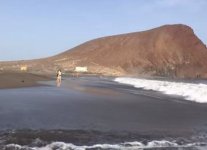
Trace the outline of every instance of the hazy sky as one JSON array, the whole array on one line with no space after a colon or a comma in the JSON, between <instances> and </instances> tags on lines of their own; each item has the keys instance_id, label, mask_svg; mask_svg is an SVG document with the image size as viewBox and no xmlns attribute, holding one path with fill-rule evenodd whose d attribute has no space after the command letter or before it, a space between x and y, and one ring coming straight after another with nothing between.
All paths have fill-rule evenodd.
<instances>
[{"instance_id":1,"label":"hazy sky","mask_svg":"<svg viewBox=\"0 0 207 150\"><path fill-rule=\"evenodd\" d=\"M207 45L207 0L0 0L0 60L12 60L38 58L49 56L59 53L92 39L104 36L131 32L140 31L167 24L175 24L180 23L188 25L192 27L199 38Z\"/></svg>"}]
</instances>

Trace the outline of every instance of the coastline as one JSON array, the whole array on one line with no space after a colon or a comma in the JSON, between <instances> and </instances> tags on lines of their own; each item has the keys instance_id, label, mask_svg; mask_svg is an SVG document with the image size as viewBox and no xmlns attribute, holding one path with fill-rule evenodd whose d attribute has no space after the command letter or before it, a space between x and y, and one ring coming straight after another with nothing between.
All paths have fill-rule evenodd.
<instances>
[{"instance_id":1,"label":"coastline","mask_svg":"<svg viewBox=\"0 0 207 150\"><path fill-rule=\"evenodd\" d=\"M141 89L137 89L132 86L117 83L106 77L88 76L83 76L78 78L74 77L64 77L61 86L57 88L54 80L49 81L39 82L47 86L41 87L31 87L0 90L1 97L0 102L2 109L0 112L1 123L0 121L0 128L7 136L3 135L9 143L16 143L21 145L30 144L39 138L48 144L54 141L59 141L81 145L87 145L101 143L118 143L131 141L172 140L177 140L182 143L200 142L207 141L205 138L207 134L207 118L206 114L207 108L206 104L203 104L187 101L181 98L162 94L158 92L148 91ZM24 138L31 137L28 141ZM204 140L200 135L204 134ZM24 141L27 143L20 143Z\"/></svg>"}]
</instances>

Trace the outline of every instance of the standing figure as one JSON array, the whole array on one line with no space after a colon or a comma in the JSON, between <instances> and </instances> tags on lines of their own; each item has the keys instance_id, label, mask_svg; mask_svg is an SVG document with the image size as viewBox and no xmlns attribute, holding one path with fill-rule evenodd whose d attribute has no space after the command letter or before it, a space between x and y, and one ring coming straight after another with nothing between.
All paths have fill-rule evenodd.
<instances>
[{"instance_id":1,"label":"standing figure","mask_svg":"<svg viewBox=\"0 0 207 150\"><path fill-rule=\"evenodd\" d=\"M57 82L56 80L57 84L57 87L60 87L61 83L61 77L62 73L61 70L58 70L57 73Z\"/></svg>"}]
</instances>

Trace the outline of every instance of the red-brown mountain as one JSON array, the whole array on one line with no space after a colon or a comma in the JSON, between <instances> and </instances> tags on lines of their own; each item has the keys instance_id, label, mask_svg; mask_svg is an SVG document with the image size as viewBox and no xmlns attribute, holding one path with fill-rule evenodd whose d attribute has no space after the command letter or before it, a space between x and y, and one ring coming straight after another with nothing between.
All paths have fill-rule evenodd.
<instances>
[{"instance_id":1,"label":"red-brown mountain","mask_svg":"<svg viewBox=\"0 0 207 150\"><path fill-rule=\"evenodd\" d=\"M179 25L165 25L151 30L105 37L89 41L78 46L53 57L42 59L21 62L20 65L27 64L30 68L32 70L39 68L39 70L53 70L60 67L66 70L73 70L77 66L87 66L90 72L107 74L122 75L151 75L166 76L189 77L207 77L207 48L195 34L191 28L185 25L177 24Z\"/></svg>"}]
</instances>

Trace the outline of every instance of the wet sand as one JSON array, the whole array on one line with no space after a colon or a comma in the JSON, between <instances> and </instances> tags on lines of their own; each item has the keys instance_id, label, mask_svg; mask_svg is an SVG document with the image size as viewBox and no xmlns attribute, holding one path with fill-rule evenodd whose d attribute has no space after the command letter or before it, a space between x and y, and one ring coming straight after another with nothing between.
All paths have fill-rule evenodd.
<instances>
[{"instance_id":1,"label":"wet sand","mask_svg":"<svg viewBox=\"0 0 207 150\"><path fill-rule=\"evenodd\" d=\"M67 130L91 130L107 132L126 132L168 136L187 136L207 131L207 105L186 101L178 97L169 96L163 95L157 92L140 90L126 85L122 85L111 81L94 77L84 77L80 78L68 78L63 81L61 87L56 87L55 81L43 82L49 86L34 87L14 89L4 89L0 90L1 99L0 100L0 130L25 129L32 129L37 130L41 129L46 130L60 129Z\"/></svg>"},{"instance_id":2,"label":"wet sand","mask_svg":"<svg viewBox=\"0 0 207 150\"><path fill-rule=\"evenodd\" d=\"M0 89L0 149L4 149L6 145L13 144L26 145L30 147L34 147L45 146L56 141L71 143L77 145L112 144L137 141L147 145L149 142L158 140L159 141L167 140L182 145L190 143L198 143L202 142L207 143L207 105L187 101L180 97L165 95L158 92L148 91L140 89L136 89L131 86L123 85L112 81L112 78L86 77L75 78L69 77L63 80L61 86L57 88L55 80L49 81L41 81L38 86L7 89ZM201 143L202 146L207 146Z\"/></svg>"}]
</instances>

